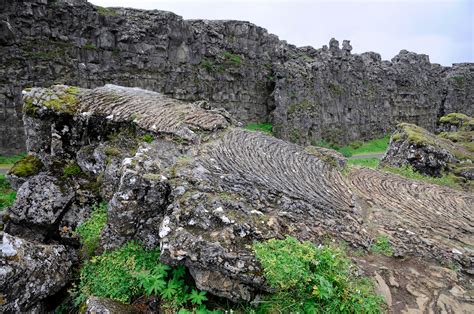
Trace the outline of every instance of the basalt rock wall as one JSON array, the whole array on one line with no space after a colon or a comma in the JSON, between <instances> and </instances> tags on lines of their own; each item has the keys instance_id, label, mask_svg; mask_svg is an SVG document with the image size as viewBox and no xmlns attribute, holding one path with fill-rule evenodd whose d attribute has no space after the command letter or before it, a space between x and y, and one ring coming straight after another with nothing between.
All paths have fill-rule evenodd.
<instances>
[{"instance_id":1,"label":"basalt rock wall","mask_svg":"<svg viewBox=\"0 0 474 314\"><path fill-rule=\"evenodd\" d=\"M449 112L473 113L473 64L460 64L449 68L431 64L426 56L403 51L390 62L381 60L379 54L371 53L352 55L347 41L340 50L336 41L332 41L329 49L297 48L282 41L265 30L248 22L224 21L184 20L171 12L116 8L108 9L95 7L84 0L24 0L14 1L0 0L0 154L24 151L24 132L21 120L21 89L32 86L48 86L54 83L64 83L90 88L110 83L139 87L161 92L171 97L183 100L207 100L212 107L224 107L238 120L246 122L273 122L277 136L304 144L322 139L338 142L370 138L381 135L398 122L414 122L432 130L438 117Z\"/></svg>"}]
</instances>

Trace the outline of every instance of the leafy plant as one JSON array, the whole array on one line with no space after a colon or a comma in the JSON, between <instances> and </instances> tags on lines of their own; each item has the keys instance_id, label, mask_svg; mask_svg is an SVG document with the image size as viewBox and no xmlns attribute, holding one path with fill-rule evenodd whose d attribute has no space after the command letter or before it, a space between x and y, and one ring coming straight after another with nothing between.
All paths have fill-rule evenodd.
<instances>
[{"instance_id":1,"label":"leafy plant","mask_svg":"<svg viewBox=\"0 0 474 314\"><path fill-rule=\"evenodd\" d=\"M80 282L76 292L76 305L80 304L91 295L109 298L126 303L130 302L132 298L145 293L145 291L142 287L143 285L140 281L140 273L153 271L157 264L159 266L159 249L151 250L147 250L141 245L135 242L129 242L120 248L111 252L107 252L102 255L93 257L91 260L85 262L80 272Z\"/></svg>"},{"instance_id":2,"label":"leafy plant","mask_svg":"<svg viewBox=\"0 0 474 314\"><path fill-rule=\"evenodd\" d=\"M93 206L93 211L89 219L88 219L76 228L76 232L80 235L81 242L83 246L85 252L88 256L92 256L96 248L98 247L100 239L100 235L107 222L107 203L102 202Z\"/></svg>"},{"instance_id":3,"label":"leafy plant","mask_svg":"<svg viewBox=\"0 0 474 314\"><path fill-rule=\"evenodd\" d=\"M389 239L386 235L381 235L376 238L374 242L371 246L370 249L373 253L377 253L382 254L388 256L392 256L393 254L393 250L391 247Z\"/></svg>"},{"instance_id":4,"label":"leafy plant","mask_svg":"<svg viewBox=\"0 0 474 314\"><path fill-rule=\"evenodd\" d=\"M321 313L380 313L383 305L382 297L374 295L372 284L366 279L357 278L351 271L353 267L341 248L328 246L316 247L311 242L300 242L291 236L283 240L273 239L263 243L255 243L253 247L258 260L262 265L265 278L270 286L276 289L275 293L269 296L259 304L257 312L267 313L280 312Z\"/></svg>"},{"instance_id":5,"label":"leafy plant","mask_svg":"<svg viewBox=\"0 0 474 314\"><path fill-rule=\"evenodd\" d=\"M197 290L186 278L186 270L184 266L178 266L174 268L159 262L160 249L147 250L139 243L131 241L113 252L106 252L102 255L93 257L90 261L85 262L80 274L80 282L78 286L72 293L75 297L76 305L83 302L91 295L109 298L125 303L129 303L136 297L143 295L160 297L162 301L162 306L172 312L178 312L179 308L199 306L196 313L200 310L208 312L203 303L207 300L206 292Z\"/></svg>"}]
</instances>

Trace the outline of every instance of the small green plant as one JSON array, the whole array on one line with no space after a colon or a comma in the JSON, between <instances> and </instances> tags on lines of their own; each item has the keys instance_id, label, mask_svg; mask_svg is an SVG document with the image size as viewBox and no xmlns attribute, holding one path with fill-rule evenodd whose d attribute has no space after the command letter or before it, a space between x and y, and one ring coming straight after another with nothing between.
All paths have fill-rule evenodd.
<instances>
[{"instance_id":1,"label":"small green plant","mask_svg":"<svg viewBox=\"0 0 474 314\"><path fill-rule=\"evenodd\" d=\"M259 304L257 312L268 313L274 313L282 311L292 313L381 313L383 305L382 297L373 294L373 287L367 279L359 278L350 271L353 267L341 248L328 246L316 247L311 242L300 242L291 236L283 240L272 239L263 243L254 243L254 249L257 260L261 263L266 282L277 291L269 296Z\"/></svg>"},{"instance_id":2,"label":"small green plant","mask_svg":"<svg viewBox=\"0 0 474 314\"><path fill-rule=\"evenodd\" d=\"M91 50L97 50L97 47L92 43L86 43L83 47L84 49Z\"/></svg>"},{"instance_id":3,"label":"small green plant","mask_svg":"<svg viewBox=\"0 0 474 314\"><path fill-rule=\"evenodd\" d=\"M14 201L16 197L16 193L15 191L11 189L11 187L4 174L0 173L0 211L5 208L10 206L13 205Z\"/></svg>"},{"instance_id":4,"label":"small green plant","mask_svg":"<svg viewBox=\"0 0 474 314\"><path fill-rule=\"evenodd\" d=\"M44 166L40 159L34 156L30 155L28 155L17 161L10 170L10 173L15 175L19 177L27 177L38 174Z\"/></svg>"},{"instance_id":5,"label":"small green plant","mask_svg":"<svg viewBox=\"0 0 474 314\"><path fill-rule=\"evenodd\" d=\"M103 202L93 205L93 210L90 217L80 225L76 228L76 232L80 235L80 237L84 252L89 256L92 256L99 244L100 239L100 235L107 222L107 203Z\"/></svg>"},{"instance_id":6,"label":"small green plant","mask_svg":"<svg viewBox=\"0 0 474 314\"><path fill-rule=\"evenodd\" d=\"M465 83L465 78L461 76L456 76L452 78L454 80L458 87L463 87Z\"/></svg>"},{"instance_id":7,"label":"small green plant","mask_svg":"<svg viewBox=\"0 0 474 314\"><path fill-rule=\"evenodd\" d=\"M176 312L180 309L199 306L198 310L207 311L204 303L207 299L206 292L197 290L186 276L186 270L184 266L171 267L159 262L160 252L159 248L148 250L138 243L131 241L114 251L105 253L85 262L80 274L80 283L72 292L76 306L84 302L88 296L93 296L109 298L129 304L135 298L143 295L160 297L164 308L168 309L172 312Z\"/></svg>"},{"instance_id":8,"label":"small green plant","mask_svg":"<svg viewBox=\"0 0 474 314\"><path fill-rule=\"evenodd\" d=\"M201 67L205 69L208 73L212 73L214 70L214 64L211 60L204 58L201 62Z\"/></svg>"},{"instance_id":9,"label":"small green plant","mask_svg":"<svg viewBox=\"0 0 474 314\"><path fill-rule=\"evenodd\" d=\"M242 128L253 131L260 131L268 134L272 134L273 126L271 123L249 123Z\"/></svg>"},{"instance_id":10,"label":"small green plant","mask_svg":"<svg viewBox=\"0 0 474 314\"><path fill-rule=\"evenodd\" d=\"M242 57L240 55L234 54L230 52L227 51L223 53L224 60L225 60L224 62L229 65L237 66L241 65L242 61Z\"/></svg>"},{"instance_id":11,"label":"small green plant","mask_svg":"<svg viewBox=\"0 0 474 314\"><path fill-rule=\"evenodd\" d=\"M112 8L107 8L99 6L96 6L97 11L100 15L105 16L116 16L118 15L116 11Z\"/></svg>"},{"instance_id":12,"label":"small green plant","mask_svg":"<svg viewBox=\"0 0 474 314\"><path fill-rule=\"evenodd\" d=\"M375 240L373 244L371 245L370 250L371 252L381 254L388 256L392 256L393 254L393 250L390 244L389 238L385 235L379 235Z\"/></svg>"},{"instance_id":13,"label":"small green plant","mask_svg":"<svg viewBox=\"0 0 474 314\"><path fill-rule=\"evenodd\" d=\"M141 140L145 142L150 143L154 140L154 136L150 134L146 134L142 136L141 139Z\"/></svg>"},{"instance_id":14,"label":"small green plant","mask_svg":"<svg viewBox=\"0 0 474 314\"><path fill-rule=\"evenodd\" d=\"M70 177L80 174L82 171L79 165L75 162L70 162L64 167L63 172L63 176L62 176L64 179Z\"/></svg>"}]
</instances>

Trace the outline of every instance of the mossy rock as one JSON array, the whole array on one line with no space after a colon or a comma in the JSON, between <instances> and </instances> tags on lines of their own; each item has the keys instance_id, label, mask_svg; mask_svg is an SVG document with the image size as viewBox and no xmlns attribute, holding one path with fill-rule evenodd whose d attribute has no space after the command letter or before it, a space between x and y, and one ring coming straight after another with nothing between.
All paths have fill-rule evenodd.
<instances>
[{"instance_id":1,"label":"mossy rock","mask_svg":"<svg viewBox=\"0 0 474 314\"><path fill-rule=\"evenodd\" d=\"M462 145L463 143L455 143L449 139L438 136L430 132L423 128L413 124L407 123L402 123L397 126L397 131L392 135L392 140L396 142L402 140L418 146L431 146L449 151L453 155L460 160L466 160L473 161L474 157L471 152L469 143L464 143L467 145Z\"/></svg>"},{"instance_id":2,"label":"mossy rock","mask_svg":"<svg viewBox=\"0 0 474 314\"><path fill-rule=\"evenodd\" d=\"M474 118L472 118L464 114L460 113L450 113L440 118L439 121L442 124L448 124L456 126L463 129L464 130L469 131L474 129Z\"/></svg>"},{"instance_id":3,"label":"mossy rock","mask_svg":"<svg viewBox=\"0 0 474 314\"><path fill-rule=\"evenodd\" d=\"M76 113L78 108L78 96L80 92L79 88L73 86L55 85L49 90L44 93L41 97L39 103L33 103L33 97L27 96L24 98L24 102L23 111L27 114L34 115L40 107L45 107L59 113L64 113L72 115ZM33 96L36 98L39 96Z\"/></svg>"},{"instance_id":4,"label":"mossy rock","mask_svg":"<svg viewBox=\"0 0 474 314\"><path fill-rule=\"evenodd\" d=\"M10 170L10 174L20 177L27 177L32 176L37 174L42 170L44 166L40 159L34 156L30 155L23 158L16 162L12 168Z\"/></svg>"}]
</instances>

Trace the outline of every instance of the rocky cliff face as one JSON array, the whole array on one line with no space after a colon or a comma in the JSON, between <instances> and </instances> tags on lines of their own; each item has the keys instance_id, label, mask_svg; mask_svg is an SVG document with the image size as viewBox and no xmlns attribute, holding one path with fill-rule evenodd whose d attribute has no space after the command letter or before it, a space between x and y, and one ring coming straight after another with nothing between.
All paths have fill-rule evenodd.
<instances>
[{"instance_id":1,"label":"rocky cliff face","mask_svg":"<svg viewBox=\"0 0 474 314\"><path fill-rule=\"evenodd\" d=\"M371 53L352 55L347 41L340 50L336 41L331 41L329 49L297 48L279 40L264 29L247 22L186 20L170 12L115 8L111 9L97 8L83 0L32 0L12 1L2 0L0 18L0 153L12 153L24 149L24 133L21 121L21 89L32 86L48 86L53 83L67 83L89 88L109 83L140 87L162 92L174 98L185 100L207 99L212 107L224 108L240 121L273 121L278 137L305 144L322 139L337 142L369 138L382 135L397 122L415 122L431 130L439 116L452 112L461 112L472 115L474 109L473 64L461 64L448 68L429 63L427 56L403 51L390 62L381 60L379 54Z\"/></svg>"},{"instance_id":2,"label":"rocky cliff face","mask_svg":"<svg viewBox=\"0 0 474 314\"><path fill-rule=\"evenodd\" d=\"M448 261L457 265L465 272L472 272L473 214L473 194L404 179L398 176L367 169L354 168L343 174L341 157L316 148L305 148L261 133L239 129L228 113L221 109L211 109L202 102L189 103L169 98L155 92L109 85L92 90L61 86L25 90L24 107L28 151L43 164L21 184L15 204L7 210L5 232L0 248L0 263L9 267L4 280L0 281L3 303L0 308L5 311L26 311L40 307L46 296L55 294L67 281L74 259L73 248L78 248L78 239L72 230L91 213L91 204L100 199L108 202L108 221L101 237L101 248L114 249L131 240L138 240L149 248L161 248L161 261L171 265L186 265L199 288L232 300L252 300L259 294L269 290L251 246L253 242L290 235L319 244L331 237L334 241L344 240L353 247L367 250L379 234L387 234L396 256L417 256L421 262ZM420 266L413 271L426 280L413 284L412 273L404 270L415 266L398 261L391 271L376 278L385 284L389 277L394 300L405 300L397 309L437 310L441 308L473 310L460 291L471 288L462 273L442 277L442 283L430 274L442 272L431 267ZM47 277L47 286L36 283L28 288L31 298L27 299L19 292L31 283L23 279L25 266L20 250L20 245L28 245L39 258L47 258L51 265L61 262L62 268L50 268L59 275L50 277L39 271L33 278ZM360 258L368 274L376 262ZM53 256L41 255L43 251L61 252ZM16 281L15 291L7 286ZM445 297L438 301L441 290Z\"/></svg>"}]
</instances>

